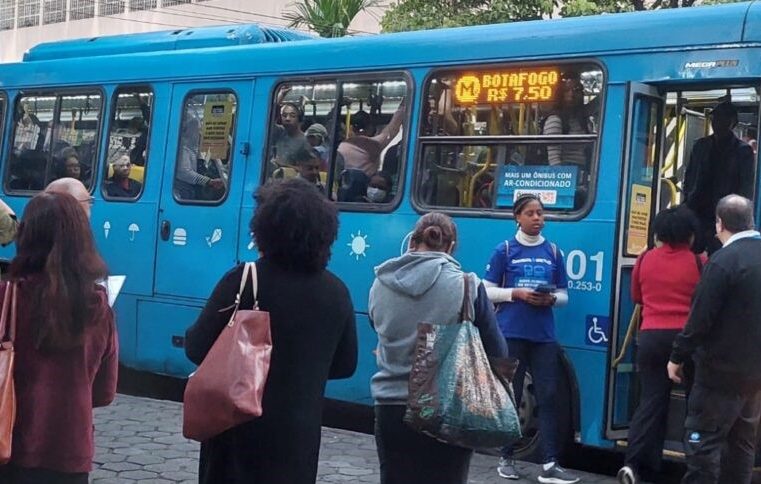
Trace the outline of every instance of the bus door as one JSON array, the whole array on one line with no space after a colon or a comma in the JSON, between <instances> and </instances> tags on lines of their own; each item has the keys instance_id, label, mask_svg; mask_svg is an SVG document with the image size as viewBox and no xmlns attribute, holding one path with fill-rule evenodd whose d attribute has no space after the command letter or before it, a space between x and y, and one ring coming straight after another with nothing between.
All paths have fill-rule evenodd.
<instances>
[{"instance_id":1,"label":"bus door","mask_svg":"<svg viewBox=\"0 0 761 484\"><path fill-rule=\"evenodd\" d=\"M160 202L156 264L154 290L156 294L201 299L207 298L220 277L235 264L239 238L237 233L247 150L236 149L247 142L254 85L253 81L181 84L174 87L167 145L167 158Z\"/></svg>"},{"instance_id":2,"label":"bus door","mask_svg":"<svg viewBox=\"0 0 761 484\"><path fill-rule=\"evenodd\" d=\"M609 368L606 437L613 440L625 438L630 420L637 402L637 385L634 369L634 347L635 328L629 331L634 309L630 294L631 275L636 259L648 246L649 227L659 205L660 175L663 157L663 126L665 99L655 87L630 82L627 99L627 122L621 192L616 271L616 298L614 302L614 316L611 343L611 364Z\"/></svg>"}]
</instances>

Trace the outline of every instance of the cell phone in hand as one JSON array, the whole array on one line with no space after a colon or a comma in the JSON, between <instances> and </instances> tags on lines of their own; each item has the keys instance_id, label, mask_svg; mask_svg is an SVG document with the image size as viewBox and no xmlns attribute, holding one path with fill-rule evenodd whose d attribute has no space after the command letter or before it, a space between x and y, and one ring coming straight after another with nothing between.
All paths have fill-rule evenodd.
<instances>
[{"instance_id":1,"label":"cell phone in hand","mask_svg":"<svg viewBox=\"0 0 761 484\"><path fill-rule=\"evenodd\" d=\"M537 292L544 294L551 294L555 292L556 288L557 287L553 284L541 284L534 289Z\"/></svg>"}]
</instances>

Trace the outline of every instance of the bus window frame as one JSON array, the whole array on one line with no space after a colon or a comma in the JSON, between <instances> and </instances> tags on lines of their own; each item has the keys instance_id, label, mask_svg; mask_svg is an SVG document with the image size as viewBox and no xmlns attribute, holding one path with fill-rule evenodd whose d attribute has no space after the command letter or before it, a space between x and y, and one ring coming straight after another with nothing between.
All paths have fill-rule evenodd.
<instances>
[{"instance_id":1,"label":"bus window frame","mask_svg":"<svg viewBox=\"0 0 761 484\"><path fill-rule=\"evenodd\" d=\"M397 185L397 189L393 199L387 203L357 202L341 202L330 199L340 211L348 212L381 213L390 213L396 211L401 204L406 186L406 171L412 131L411 126L413 110L412 102L415 98L416 90L415 79L408 70L396 70L379 72L372 71L348 72L311 76L296 76L280 77L274 80L269 95L268 117L265 126L265 133L259 186L263 186L268 182L267 175L267 167L271 124L275 114L275 101L280 87L286 84L292 84L300 82L309 83L332 81L336 82L337 100L342 97L342 91L341 84L350 82L385 81L400 79L406 83L405 104L405 115L402 125L402 135L405 142L401 155ZM329 175L333 172L339 143L333 143L331 150L331 161ZM326 188L329 192L328 197L332 195L331 186L336 181L334 177L328 176ZM337 122L334 127L334 132L330 134L335 140L338 126ZM339 112L335 114L340 117Z\"/></svg>"},{"instance_id":2,"label":"bus window frame","mask_svg":"<svg viewBox=\"0 0 761 484\"><path fill-rule=\"evenodd\" d=\"M177 149L173 165L171 190L173 199L178 205L191 206L219 206L225 203L229 196L231 190L233 177L232 163L235 159L235 151L233 148L236 144L238 132L238 123L241 111L240 96L233 88L226 87L215 90L212 88L200 88L187 91L183 97L182 103L180 109L180 119L178 124L177 141ZM183 122L188 98L198 95L220 95L222 94L232 94L235 98L236 112L233 121L232 138L230 146L230 152L228 180L224 196L217 200L197 200L178 198L175 189L176 178L178 163L182 148L182 138Z\"/></svg>"},{"instance_id":3,"label":"bus window frame","mask_svg":"<svg viewBox=\"0 0 761 484\"><path fill-rule=\"evenodd\" d=\"M136 197L112 197L108 195L105 189L105 183L107 179L108 171L108 161L105 159L108 154L108 146L101 155L103 159L103 177L100 184L101 197L108 202L118 202L133 203L139 201L145 191L145 187L148 171L148 161L151 147L153 123L149 122L145 153L144 176L140 192ZM152 97L153 102L151 109L155 109L156 98L155 91L152 85L148 84L137 84L133 85L127 84L125 85L117 85L113 92L109 108L109 118L106 131L110 142L111 132L115 121L114 116L118 103L118 97L121 92L133 93L138 92L143 93L148 92ZM155 112L150 113L152 119Z\"/></svg>"},{"instance_id":4,"label":"bus window frame","mask_svg":"<svg viewBox=\"0 0 761 484\"><path fill-rule=\"evenodd\" d=\"M602 71L603 81L599 96L598 131L595 136L593 155L590 165L590 178L588 195L584 204L577 210L545 210L544 215L546 220L578 221L586 217L591 211L596 199L599 176L601 151L605 122L605 111L609 78L607 66L600 59L581 57L570 59L547 59L524 61L513 59L502 62L478 63L440 66L432 67L423 79L421 99L417 102L418 114L418 131L422 126L422 115L428 87L433 79L443 74L459 71L465 68L474 70L519 67L524 67L582 65L596 66ZM423 152L426 145L484 145L535 144L546 145L551 143L562 144L562 140L570 140L576 137L588 137L592 135L526 135L522 136L504 135L472 136L443 136L437 135L425 136L417 135L414 160L422 160ZM423 172L421 162L413 165L413 171L410 201L414 210L421 214L437 211L460 217L483 217L503 219L515 219L512 208L502 209L496 208L490 209L426 205L419 199L419 195Z\"/></svg>"},{"instance_id":5,"label":"bus window frame","mask_svg":"<svg viewBox=\"0 0 761 484\"><path fill-rule=\"evenodd\" d=\"M103 130L103 118L105 110L107 96L103 85L91 86L84 86L57 88L49 88L26 90L19 90L14 98L13 113L15 113L22 98L37 96L54 96L56 99L53 112L53 127L60 123L61 97L68 96L100 94L101 103L96 131L96 139L94 144L96 151L93 157L94 164L91 168L92 181L89 187L85 186L91 196L94 192L97 181L97 174L100 170L99 164L101 155L101 146ZM29 190L14 190L9 187L11 160L16 134L15 120L13 120L7 161L2 177L3 183L3 189L6 193L21 196L33 196L44 191L49 182L39 191ZM46 161L45 173L46 179L52 164L52 149Z\"/></svg>"}]
</instances>

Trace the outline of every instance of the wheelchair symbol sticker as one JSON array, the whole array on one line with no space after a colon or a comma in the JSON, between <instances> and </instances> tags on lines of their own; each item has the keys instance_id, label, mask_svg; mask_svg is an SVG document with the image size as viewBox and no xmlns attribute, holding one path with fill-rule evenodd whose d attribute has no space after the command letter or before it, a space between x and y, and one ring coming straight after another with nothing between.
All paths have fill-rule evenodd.
<instances>
[{"instance_id":1,"label":"wheelchair symbol sticker","mask_svg":"<svg viewBox=\"0 0 761 484\"><path fill-rule=\"evenodd\" d=\"M585 341L587 345L598 346L607 346L609 340L610 322L610 318L606 316L602 316L588 315L586 318L586 323L585 327L586 331Z\"/></svg>"}]
</instances>

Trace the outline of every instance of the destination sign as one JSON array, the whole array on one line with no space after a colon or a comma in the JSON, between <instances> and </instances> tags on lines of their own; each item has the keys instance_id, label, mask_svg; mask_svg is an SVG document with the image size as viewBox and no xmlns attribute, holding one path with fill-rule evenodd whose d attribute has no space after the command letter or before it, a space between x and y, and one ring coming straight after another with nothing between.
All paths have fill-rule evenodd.
<instances>
[{"instance_id":1,"label":"destination sign","mask_svg":"<svg viewBox=\"0 0 761 484\"><path fill-rule=\"evenodd\" d=\"M461 105L545 102L553 102L556 98L558 85L560 84L560 70L553 68L540 67L533 69L519 69L492 71L463 73L456 78L454 96L455 102Z\"/></svg>"}]
</instances>

